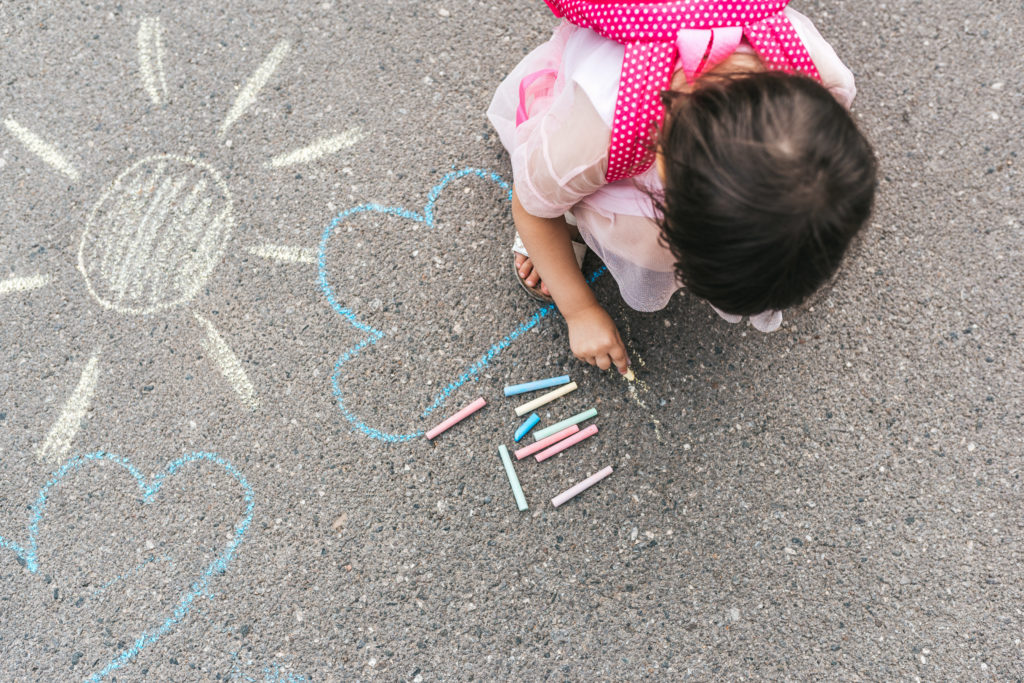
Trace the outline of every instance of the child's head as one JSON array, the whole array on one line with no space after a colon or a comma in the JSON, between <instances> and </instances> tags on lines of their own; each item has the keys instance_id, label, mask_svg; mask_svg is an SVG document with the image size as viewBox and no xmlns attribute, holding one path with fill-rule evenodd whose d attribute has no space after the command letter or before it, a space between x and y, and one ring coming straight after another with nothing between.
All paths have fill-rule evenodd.
<instances>
[{"instance_id":1,"label":"child's head","mask_svg":"<svg viewBox=\"0 0 1024 683\"><path fill-rule=\"evenodd\" d=\"M876 184L876 164L871 147L846 111L822 85L808 78L773 71L740 76L703 79L693 92L666 98L668 109L658 148L666 196L660 203L663 236L676 257L676 273L691 292L730 314L755 314L769 309L780 310L802 302L834 274L851 240L869 218Z\"/></svg>"}]
</instances>

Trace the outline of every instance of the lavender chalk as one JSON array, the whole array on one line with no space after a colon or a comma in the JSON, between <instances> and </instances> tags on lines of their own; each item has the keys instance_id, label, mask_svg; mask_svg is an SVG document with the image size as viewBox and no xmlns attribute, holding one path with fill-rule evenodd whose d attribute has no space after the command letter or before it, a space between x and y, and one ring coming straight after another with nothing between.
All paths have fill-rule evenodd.
<instances>
[{"instance_id":1,"label":"lavender chalk","mask_svg":"<svg viewBox=\"0 0 1024 683\"><path fill-rule=\"evenodd\" d=\"M611 466L609 466L573 486L569 489L555 497L551 501L554 507L558 507L605 478L612 474L613 470Z\"/></svg>"}]
</instances>

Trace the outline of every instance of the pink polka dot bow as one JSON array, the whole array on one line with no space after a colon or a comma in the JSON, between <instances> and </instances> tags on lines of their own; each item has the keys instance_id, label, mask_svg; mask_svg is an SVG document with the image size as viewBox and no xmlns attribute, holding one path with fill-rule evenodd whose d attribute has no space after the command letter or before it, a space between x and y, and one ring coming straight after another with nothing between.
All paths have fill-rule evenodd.
<instances>
[{"instance_id":1,"label":"pink polka dot bow","mask_svg":"<svg viewBox=\"0 0 1024 683\"><path fill-rule=\"evenodd\" d=\"M606 178L609 182L641 174L651 166L655 157L648 144L652 124L660 125L664 114L659 94L669 87L677 60L681 58L687 77L692 80L711 62L710 57L722 58L721 43L734 50L740 38L736 28L741 31L769 69L804 73L815 78L820 77L806 49L784 12L789 0L744 1L684 0L545 0L555 15L621 43L626 46L613 122ZM704 42L695 48L694 39Z\"/></svg>"}]
</instances>

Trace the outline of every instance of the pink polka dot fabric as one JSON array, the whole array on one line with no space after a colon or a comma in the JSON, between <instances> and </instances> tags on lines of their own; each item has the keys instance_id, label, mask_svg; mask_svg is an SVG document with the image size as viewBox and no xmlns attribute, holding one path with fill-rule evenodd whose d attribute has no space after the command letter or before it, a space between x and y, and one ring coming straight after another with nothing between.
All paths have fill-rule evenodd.
<instances>
[{"instance_id":1,"label":"pink polka dot fabric","mask_svg":"<svg viewBox=\"0 0 1024 683\"><path fill-rule=\"evenodd\" d=\"M664 114L659 95L661 91L669 88L678 53L677 37L681 29L709 29L739 26L768 69L803 73L820 80L819 74L806 49L784 12L789 0L764 0L760 1L674 0L659 2L636 0L545 0L555 15L621 43L626 46L613 122L606 179L610 182L641 174L651 166L655 157L648 147L651 123L660 125Z\"/></svg>"}]
</instances>

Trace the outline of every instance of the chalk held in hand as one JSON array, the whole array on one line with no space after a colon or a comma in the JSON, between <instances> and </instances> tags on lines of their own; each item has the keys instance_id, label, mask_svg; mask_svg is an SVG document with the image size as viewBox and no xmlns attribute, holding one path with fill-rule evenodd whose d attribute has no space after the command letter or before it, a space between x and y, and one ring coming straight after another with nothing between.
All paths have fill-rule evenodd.
<instances>
[{"instance_id":1,"label":"chalk held in hand","mask_svg":"<svg viewBox=\"0 0 1024 683\"><path fill-rule=\"evenodd\" d=\"M558 386L566 384L570 382L570 377L567 375L557 377L549 378L516 385L504 386L504 394L506 397L510 396Z\"/></svg>"},{"instance_id":2,"label":"chalk held in hand","mask_svg":"<svg viewBox=\"0 0 1024 683\"><path fill-rule=\"evenodd\" d=\"M542 450L547 447L580 431L578 425L572 425L558 433L522 448L515 451L516 458L521 460L523 458Z\"/></svg>"},{"instance_id":3,"label":"chalk held in hand","mask_svg":"<svg viewBox=\"0 0 1024 683\"><path fill-rule=\"evenodd\" d=\"M544 428L534 433L534 440L538 441L562 430L569 426L580 423L597 416L597 411L594 407L585 411Z\"/></svg>"},{"instance_id":4,"label":"chalk held in hand","mask_svg":"<svg viewBox=\"0 0 1024 683\"><path fill-rule=\"evenodd\" d=\"M482 408L486 405L485 399L480 397L441 423L425 433L427 439L433 439L443 432Z\"/></svg>"},{"instance_id":5,"label":"chalk held in hand","mask_svg":"<svg viewBox=\"0 0 1024 683\"><path fill-rule=\"evenodd\" d=\"M577 389L577 385L574 381L570 383L520 406L515 409L516 415L520 417L552 401Z\"/></svg>"},{"instance_id":6,"label":"chalk held in hand","mask_svg":"<svg viewBox=\"0 0 1024 683\"><path fill-rule=\"evenodd\" d=\"M609 466L573 486L564 492L553 498L551 501L554 507L558 507L605 478L612 474L613 470L611 466Z\"/></svg>"},{"instance_id":7,"label":"chalk held in hand","mask_svg":"<svg viewBox=\"0 0 1024 683\"><path fill-rule=\"evenodd\" d=\"M540 419L536 413L532 413L520 426L516 431L514 435L514 441L518 442L535 426L539 423Z\"/></svg>"},{"instance_id":8,"label":"chalk held in hand","mask_svg":"<svg viewBox=\"0 0 1024 683\"><path fill-rule=\"evenodd\" d=\"M541 462L561 452L587 438L597 433L598 429L596 425L589 425L587 428L560 441L541 452L535 455L537 462Z\"/></svg>"},{"instance_id":9,"label":"chalk held in hand","mask_svg":"<svg viewBox=\"0 0 1024 683\"><path fill-rule=\"evenodd\" d=\"M523 493L520 483L516 474L507 448L503 444L499 446L499 453L503 463L519 511L524 511L529 509Z\"/></svg>"}]
</instances>

